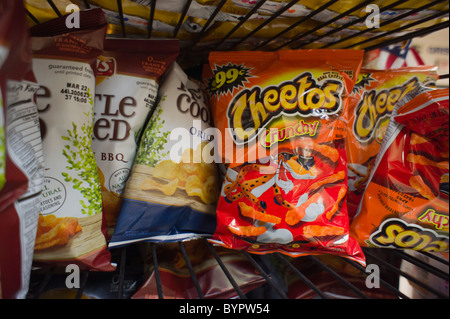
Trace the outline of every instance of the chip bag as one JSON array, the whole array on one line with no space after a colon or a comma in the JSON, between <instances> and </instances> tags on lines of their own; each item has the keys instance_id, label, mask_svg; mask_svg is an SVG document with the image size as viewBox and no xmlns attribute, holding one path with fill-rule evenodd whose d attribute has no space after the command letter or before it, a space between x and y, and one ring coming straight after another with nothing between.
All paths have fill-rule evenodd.
<instances>
[{"instance_id":1,"label":"chip bag","mask_svg":"<svg viewBox=\"0 0 450 319\"><path fill-rule=\"evenodd\" d=\"M98 56L102 53L106 29L106 22L100 9L80 11L80 28L67 29L64 17L54 19L31 28L33 56L33 70L40 86L36 96L43 143L45 167L44 188L41 195L41 214L39 218L34 257L35 262L57 264L75 263L84 268L100 270L113 270L110 260L110 255L106 248L105 230L103 217L100 182L95 157L91 147L94 122L94 104L96 64Z\"/></svg>"},{"instance_id":2,"label":"chip bag","mask_svg":"<svg viewBox=\"0 0 450 319\"><path fill-rule=\"evenodd\" d=\"M5 90L5 84L4 84L6 76L5 77L5 72L2 72L2 66L4 62L8 56L9 52L9 47L5 45L0 40L0 192L3 187L6 181L5 175L6 161L6 153L5 130L5 123L4 104L3 93L1 92ZM6 30L6 26L0 25L0 26ZM2 38L5 37L2 33ZM2 11L2 16L4 14ZM0 18L3 20L3 17Z\"/></svg>"},{"instance_id":3,"label":"chip bag","mask_svg":"<svg viewBox=\"0 0 450 319\"><path fill-rule=\"evenodd\" d=\"M201 239L199 240L192 240L182 244L186 255L186 260L178 243L166 243L156 245L156 251L158 270L154 270L155 260L148 257L149 270L145 272L149 274L146 280L131 298L136 299L158 299L158 291L162 291L164 299L194 299L198 298L217 299L227 299L239 297L236 288L237 285L244 294L264 284L265 279L254 267L249 260L239 252L219 247L215 249L216 257ZM234 287L223 270L224 265L230 275L235 280ZM198 282L198 287L201 292L200 296L191 275L192 270ZM160 286L158 286L155 271L159 272ZM220 258L223 265L222 267L216 258Z\"/></svg>"},{"instance_id":4,"label":"chip bag","mask_svg":"<svg viewBox=\"0 0 450 319\"><path fill-rule=\"evenodd\" d=\"M32 56L28 28L25 11L21 2L17 1L0 1L0 145L0 298L25 298L28 289L33 256L33 250L40 206L40 193L43 188L43 171L42 148L37 110L34 96L38 87L31 71Z\"/></svg>"},{"instance_id":5,"label":"chip bag","mask_svg":"<svg viewBox=\"0 0 450 319\"><path fill-rule=\"evenodd\" d=\"M0 190L2 189L6 181L5 175L6 161L6 153L4 123L5 123L3 109L3 100L1 90L0 91Z\"/></svg>"},{"instance_id":6,"label":"chip bag","mask_svg":"<svg viewBox=\"0 0 450 319\"><path fill-rule=\"evenodd\" d=\"M434 86L437 79L436 67L430 66L413 67L387 70L362 69L350 96L348 106L344 115L347 122L348 136L346 140L346 146L348 162L348 207L350 220L355 216L376 157L378 153L392 112L396 104L400 102L407 94L422 85Z\"/></svg>"},{"instance_id":7,"label":"chip bag","mask_svg":"<svg viewBox=\"0 0 450 319\"><path fill-rule=\"evenodd\" d=\"M449 242L449 152L449 89L431 89L420 87L405 97L405 102L398 105L394 110L366 189L357 214L351 225L352 234L362 246L395 248L431 252L448 252Z\"/></svg>"},{"instance_id":8,"label":"chip bag","mask_svg":"<svg viewBox=\"0 0 450 319\"><path fill-rule=\"evenodd\" d=\"M347 181L347 164L345 148L345 124L340 117L345 109L348 95L351 91L360 69L363 55L362 51L344 50L309 50L289 51L275 52L214 52L209 55L210 69L204 73L209 86L214 123L220 134L217 138L215 152L221 162L228 166L217 209L217 227L212 241L230 248L245 249L253 253L279 252L292 256L308 254L330 253L348 257L361 263L365 262L361 249L354 239L349 236L349 224L346 205Z\"/></svg>"},{"instance_id":9,"label":"chip bag","mask_svg":"<svg viewBox=\"0 0 450 319\"><path fill-rule=\"evenodd\" d=\"M108 232L111 236L120 211L123 190L132 165L141 133L147 120L154 109L160 79L178 55L178 40L142 40L106 39L104 52L98 60L94 106L95 115L94 120L92 148L95 154L100 177L103 208L108 228Z\"/></svg>"},{"instance_id":10,"label":"chip bag","mask_svg":"<svg viewBox=\"0 0 450 319\"><path fill-rule=\"evenodd\" d=\"M199 84L187 76L178 64L174 63L161 86L158 93L159 102L142 135L130 175L125 187L123 204L115 230L110 242L110 247L141 241L162 241L166 242L191 239L203 236L211 236L215 227L215 210L220 186L217 168L207 147L214 135L211 126L211 117L204 93Z\"/></svg>"}]
</instances>

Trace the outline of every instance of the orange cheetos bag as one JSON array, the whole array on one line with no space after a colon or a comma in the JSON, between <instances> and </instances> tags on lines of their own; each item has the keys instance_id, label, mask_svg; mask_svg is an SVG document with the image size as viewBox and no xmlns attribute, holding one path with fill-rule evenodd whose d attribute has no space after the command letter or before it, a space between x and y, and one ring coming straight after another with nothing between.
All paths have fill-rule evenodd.
<instances>
[{"instance_id":1,"label":"orange cheetos bag","mask_svg":"<svg viewBox=\"0 0 450 319\"><path fill-rule=\"evenodd\" d=\"M345 148L345 123L341 117L361 66L363 53L355 50L288 50L276 52L212 52L209 58L209 69L203 73L209 90L214 123L217 130L214 155L227 168L217 209L217 227L211 242L235 249L241 249L258 254L278 252L291 256L328 253L347 257L364 264L365 260L361 249L355 240L349 236L349 222L346 205L347 185L347 162Z\"/></svg>"},{"instance_id":2,"label":"orange cheetos bag","mask_svg":"<svg viewBox=\"0 0 450 319\"><path fill-rule=\"evenodd\" d=\"M349 98L349 103L344 115L348 126L348 136L346 140L346 146L348 162L348 199L347 203L350 221L352 220L357 210L367 183L367 181L380 148L393 109L407 94L422 85L433 86L438 78L436 66L418 66L395 69L381 70L361 69L357 81Z\"/></svg>"},{"instance_id":3,"label":"orange cheetos bag","mask_svg":"<svg viewBox=\"0 0 450 319\"><path fill-rule=\"evenodd\" d=\"M398 105L393 112L382 144L356 216L351 224L352 235L358 240L361 246L406 249L429 252L448 252L449 248L449 89L432 89L420 87L408 95L405 102Z\"/></svg>"}]
</instances>

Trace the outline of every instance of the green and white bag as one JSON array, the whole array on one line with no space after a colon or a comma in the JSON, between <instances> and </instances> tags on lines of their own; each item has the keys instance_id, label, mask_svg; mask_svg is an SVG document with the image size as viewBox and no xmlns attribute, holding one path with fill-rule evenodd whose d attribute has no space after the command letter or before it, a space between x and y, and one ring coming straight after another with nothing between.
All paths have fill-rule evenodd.
<instances>
[{"instance_id":1,"label":"green and white bag","mask_svg":"<svg viewBox=\"0 0 450 319\"><path fill-rule=\"evenodd\" d=\"M177 56L179 49L177 40L108 39L105 42L105 50L98 60L96 83L94 127L92 147L95 154L100 177L103 209L108 229L108 234L111 235L117 220L121 206L123 190L133 162L141 133L147 120L154 109L160 80Z\"/></svg>"},{"instance_id":2,"label":"green and white bag","mask_svg":"<svg viewBox=\"0 0 450 319\"><path fill-rule=\"evenodd\" d=\"M39 218L34 256L34 261L40 263L62 264L75 263L84 268L107 271L114 269L110 261L110 254L106 247L106 241L102 207L100 184L95 157L91 147L94 122L95 75L97 58L102 53L106 29L106 23L102 11L97 9L80 12L80 29L67 29L64 17L54 19L31 28L33 56L33 70L40 86L36 96L40 122L45 164L44 188L41 194L41 213Z\"/></svg>"}]
</instances>

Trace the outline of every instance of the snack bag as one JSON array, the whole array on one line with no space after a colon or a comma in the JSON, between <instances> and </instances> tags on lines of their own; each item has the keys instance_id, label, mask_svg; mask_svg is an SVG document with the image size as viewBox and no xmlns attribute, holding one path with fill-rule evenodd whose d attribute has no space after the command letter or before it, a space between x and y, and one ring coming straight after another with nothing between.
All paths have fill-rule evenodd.
<instances>
[{"instance_id":1,"label":"snack bag","mask_svg":"<svg viewBox=\"0 0 450 319\"><path fill-rule=\"evenodd\" d=\"M221 266L214 255L201 239L182 243L190 265L186 261L178 243L166 243L156 245L156 252L160 281L160 290L163 294L163 299L194 299L198 298L217 299L229 299L238 297L237 291L228 279ZM244 294L264 284L265 280L244 255L239 252L219 247L215 249L218 256L231 277L235 280L235 285L239 287ZM158 287L156 280L154 265L155 261L149 253L148 262L149 268L146 272L148 277L138 290L133 294L132 299L158 299ZM198 282L198 287L201 292L200 296L191 277L191 270L193 271Z\"/></svg>"},{"instance_id":2,"label":"snack bag","mask_svg":"<svg viewBox=\"0 0 450 319\"><path fill-rule=\"evenodd\" d=\"M31 65L32 59L29 34L25 11L21 2L17 1L0 1L0 145L0 298L25 298L28 288L33 256L33 249L40 206L40 193L43 187L43 171L42 148L37 111L34 96L38 88L31 72Z\"/></svg>"},{"instance_id":3,"label":"snack bag","mask_svg":"<svg viewBox=\"0 0 450 319\"><path fill-rule=\"evenodd\" d=\"M214 136L211 126L211 115L201 86L187 76L178 64L174 63L161 86L158 93L159 102L142 135L130 175L125 187L123 203L117 224L109 246L113 247L139 241L162 241L166 242L192 239L204 236L211 236L215 227L215 210L220 186L217 168L207 147Z\"/></svg>"},{"instance_id":4,"label":"snack bag","mask_svg":"<svg viewBox=\"0 0 450 319\"><path fill-rule=\"evenodd\" d=\"M449 242L448 234L449 230L449 120L448 89L440 89L432 90L421 87L407 95L404 103L400 103L394 110L366 189L357 214L351 225L352 234L362 246L396 248L432 252L448 252Z\"/></svg>"},{"instance_id":5,"label":"snack bag","mask_svg":"<svg viewBox=\"0 0 450 319\"><path fill-rule=\"evenodd\" d=\"M178 40L142 40L106 39L105 44L105 50L98 60L94 106L94 122L92 148L95 154L100 177L103 208L108 228L108 232L111 236L119 214L122 200L121 196L133 162L141 132L147 120L154 108L160 79L178 55Z\"/></svg>"},{"instance_id":6,"label":"snack bag","mask_svg":"<svg viewBox=\"0 0 450 319\"><path fill-rule=\"evenodd\" d=\"M2 78L1 67L3 63L7 56L9 50L7 47L0 44L0 192L3 187L6 181L5 175L6 161L6 152L5 133L5 129L4 108L3 104L4 104L2 92L4 79Z\"/></svg>"},{"instance_id":7,"label":"snack bag","mask_svg":"<svg viewBox=\"0 0 450 319\"><path fill-rule=\"evenodd\" d=\"M6 181L5 175L6 161L6 153L5 138L4 125L5 119L4 121L3 106L3 100L1 90L0 91L0 192L3 187Z\"/></svg>"},{"instance_id":8,"label":"snack bag","mask_svg":"<svg viewBox=\"0 0 450 319\"><path fill-rule=\"evenodd\" d=\"M347 182L347 163L345 149L345 123L340 119L360 69L363 55L362 51L330 50L309 50L289 51L275 52L214 52L210 54L210 66L213 76L208 79L214 123L220 133L216 142L216 151L220 161L228 166L217 209L217 227L212 241L231 248L248 250L253 253L279 252L292 256L308 254L330 253L348 257L361 263L365 262L361 249L354 239L350 237L346 204Z\"/></svg>"},{"instance_id":9,"label":"snack bag","mask_svg":"<svg viewBox=\"0 0 450 319\"><path fill-rule=\"evenodd\" d=\"M347 122L348 137L346 141L346 146L348 162L348 208L350 220L355 216L376 157L378 153L392 112L396 104L400 102L407 94L421 85L433 86L437 79L436 67L430 66L413 67L387 70L362 69L352 92L349 97L348 107L344 115Z\"/></svg>"},{"instance_id":10,"label":"snack bag","mask_svg":"<svg viewBox=\"0 0 450 319\"><path fill-rule=\"evenodd\" d=\"M41 197L41 213L39 220L35 247L34 260L39 263L65 264L74 263L86 268L106 271L115 269L110 263L110 255L106 248L105 229L102 211L101 188L95 157L91 147L94 123L94 104L96 64L98 56L102 53L106 27L106 22L100 9L80 11L80 28L68 29L65 23L65 17L54 19L31 28L33 56L33 68L40 87L37 93L37 102L43 143L45 167L44 187Z\"/></svg>"}]
</instances>

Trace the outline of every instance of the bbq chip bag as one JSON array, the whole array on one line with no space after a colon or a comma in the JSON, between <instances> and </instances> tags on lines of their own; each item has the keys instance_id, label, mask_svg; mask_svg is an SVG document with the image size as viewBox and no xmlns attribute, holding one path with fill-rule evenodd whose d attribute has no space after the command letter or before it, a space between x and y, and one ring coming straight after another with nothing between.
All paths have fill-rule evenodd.
<instances>
[{"instance_id":1,"label":"bbq chip bag","mask_svg":"<svg viewBox=\"0 0 450 319\"><path fill-rule=\"evenodd\" d=\"M35 262L40 263L64 264L75 263L84 268L109 271L114 269L110 262L110 254L106 247L105 229L103 219L100 181L94 154L91 147L94 119L95 74L97 59L102 52L106 29L106 22L100 8L80 12L80 28L67 29L64 17L54 19L31 28L33 56L33 70L40 86L37 99L43 144L45 168L44 187L41 196L41 213L39 218L34 257Z\"/></svg>"},{"instance_id":2,"label":"bbq chip bag","mask_svg":"<svg viewBox=\"0 0 450 319\"><path fill-rule=\"evenodd\" d=\"M220 188L217 166L213 161L212 153L208 151L213 139L210 111L200 84L188 77L178 64L174 63L160 87L158 95L159 102L144 130L136 155L130 176L125 187L124 198L118 221L109 246L113 247L139 241L166 242L192 239L204 236L211 236L215 227L215 210Z\"/></svg>"},{"instance_id":3,"label":"bbq chip bag","mask_svg":"<svg viewBox=\"0 0 450 319\"><path fill-rule=\"evenodd\" d=\"M449 252L449 90L420 87L406 95L404 102L397 105L393 112L382 144L371 174L357 214L351 225L351 232L361 246L404 249L428 252Z\"/></svg>"},{"instance_id":4,"label":"bbq chip bag","mask_svg":"<svg viewBox=\"0 0 450 319\"><path fill-rule=\"evenodd\" d=\"M211 77L205 79L209 88L214 124L221 134L216 144L221 161L228 166L217 208L217 226L212 242L234 249L243 249L256 254L278 252L292 256L327 253L348 257L361 263L366 263L362 251L356 241L349 236L349 222L346 205L347 185L347 161L345 149L345 123L341 117L347 104L347 98L352 89L361 67L363 52L355 50L290 50L275 52L212 52L209 57Z\"/></svg>"},{"instance_id":5,"label":"bbq chip bag","mask_svg":"<svg viewBox=\"0 0 450 319\"><path fill-rule=\"evenodd\" d=\"M108 228L108 235L111 235L119 215L124 187L134 159L140 135L149 116L154 109L160 79L178 55L178 40L140 40L106 39L105 44L105 50L98 60L94 106L95 115L94 120L92 148L95 154L100 177L103 208Z\"/></svg>"}]
</instances>

